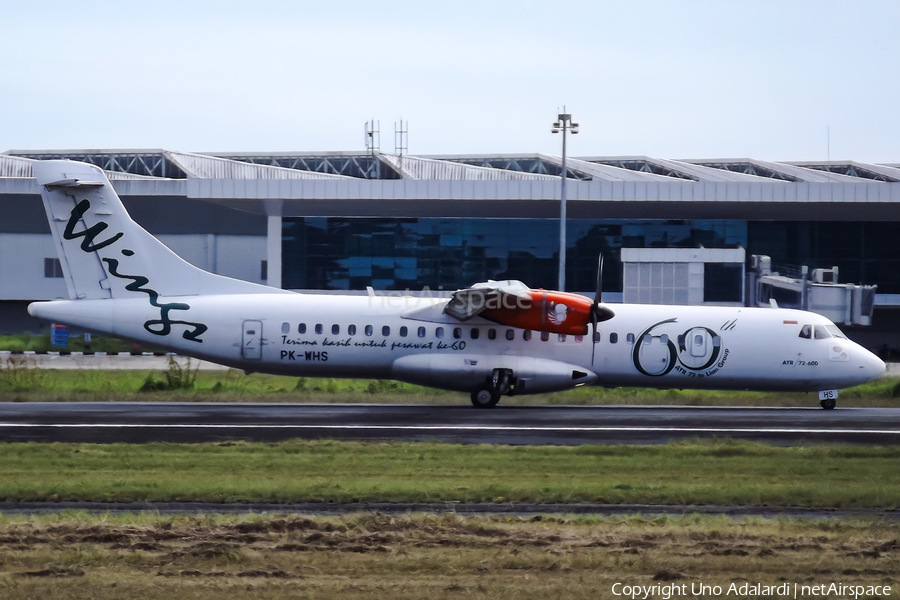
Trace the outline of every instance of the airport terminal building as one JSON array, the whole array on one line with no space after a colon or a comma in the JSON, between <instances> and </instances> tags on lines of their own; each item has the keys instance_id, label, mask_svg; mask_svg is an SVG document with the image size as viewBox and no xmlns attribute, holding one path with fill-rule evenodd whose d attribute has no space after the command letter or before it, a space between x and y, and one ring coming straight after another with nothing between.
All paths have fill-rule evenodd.
<instances>
[{"instance_id":1,"label":"airport terminal building","mask_svg":"<svg viewBox=\"0 0 900 600\"><path fill-rule=\"evenodd\" d=\"M28 301L66 297L66 290L31 167L33 161L62 158L93 163L104 168L133 218L189 262L220 274L289 289L366 290L454 290L486 279L519 279L534 288L556 288L559 245L560 158L538 154L498 155L407 156L374 152L200 154L159 150L6 151L0 158L0 333L36 328L24 311ZM752 159L665 160L642 156L568 159L567 291L588 292L594 289L598 254L605 256L604 289L607 301L748 304L747 273L755 254L769 256L774 271L791 273L803 266L815 269L838 267L840 281L875 287L872 325L849 332L871 348L900 345L900 164L875 165L851 161L775 162Z\"/></svg>"}]
</instances>

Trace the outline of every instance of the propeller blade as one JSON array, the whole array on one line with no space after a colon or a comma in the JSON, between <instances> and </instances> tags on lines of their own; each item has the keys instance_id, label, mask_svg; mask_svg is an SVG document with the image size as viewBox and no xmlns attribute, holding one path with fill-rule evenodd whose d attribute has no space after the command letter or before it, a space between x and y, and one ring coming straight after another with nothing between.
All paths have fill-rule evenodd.
<instances>
[{"instance_id":1,"label":"propeller blade","mask_svg":"<svg viewBox=\"0 0 900 600\"><path fill-rule=\"evenodd\" d=\"M615 313L610 309L602 304L602 282L603 260L603 255L601 254L598 261L597 284L595 295L594 302L591 308L591 320L595 334L597 323L609 320L615 316Z\"/></svg>"},{"instance_id":2,"label":"propeller blade","mask_svg":"<svg viewBox=\"0 0 900 600\"><path fill-rule=\"evenodd\" d=\"M604 255L600 254L597 275L597 280L594 301L594 305L596 306L600 305L601 301L602 293L602 282L603 260L603 256Z\"/></svg>"}]
</instances>

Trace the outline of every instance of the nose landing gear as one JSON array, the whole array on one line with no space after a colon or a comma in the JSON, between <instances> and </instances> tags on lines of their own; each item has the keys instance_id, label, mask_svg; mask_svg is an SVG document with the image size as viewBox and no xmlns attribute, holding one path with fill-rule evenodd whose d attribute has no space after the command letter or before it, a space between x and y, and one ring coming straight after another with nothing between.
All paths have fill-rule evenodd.
<instances>
[{"instance_id":1,"label":"nose landing gear","mask_svg":"<svg viewBox=\"0 0 900 600\"><path fill-rule=\"evenodd\" d=\"M514 384L515 380L512 369L494 369L490 378L485 383L481 384L474 389L471 394L471 400L473 405L477 408L490 408L496 405L499 401L501 396L509 394Z\"/></svg>"},{"instance_id":2,"label":"nose landing gear","mask_svg":"<svg viewBox=\"0 0 900 600\"><path fill-rule=\"evenodd\" d=\"M831 390L823 390L819 391L820 406L826 410L831 410L835 408L838 395L838 390L833 389Z\"/></svg>"}]
</instances>

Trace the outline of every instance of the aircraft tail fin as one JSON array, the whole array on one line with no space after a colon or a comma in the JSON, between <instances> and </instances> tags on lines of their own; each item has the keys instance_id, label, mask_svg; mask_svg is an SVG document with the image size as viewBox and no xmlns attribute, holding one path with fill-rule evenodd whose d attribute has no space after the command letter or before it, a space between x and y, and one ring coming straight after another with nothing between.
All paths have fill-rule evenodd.
<instances>
[{"instance_id":1,"label":"aircraft tail fin","mask_svg":"<svg viewBox=\"0 0 900 600\"><path fill-rule=\"evenodd\" d=\"M71 299L134 298L136 293L148 295L153 303L158 296L177 296L252 293L279 293L283 290L212 274L189 264L132 220L103 171L94 165L64 160L35 161L33 169L41 194Z\"/></svg>"}]
</instances>

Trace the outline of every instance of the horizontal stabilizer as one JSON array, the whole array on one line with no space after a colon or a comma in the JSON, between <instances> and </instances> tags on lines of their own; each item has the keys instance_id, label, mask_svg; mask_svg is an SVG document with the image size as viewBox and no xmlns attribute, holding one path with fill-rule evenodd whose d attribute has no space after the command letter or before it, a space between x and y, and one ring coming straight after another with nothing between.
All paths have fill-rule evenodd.
<instances>
[{"instance_id":1,"label":"horizontal stabilizer","mask_svg":"<svg viewBox=\"0 0 900 600\"><path fill-rule=\"evenodd\" d=\"M42 184L49 188L60 187L102 187L104 182L92 181L85 181L77 179L65 179L57 181L50 182Z\"/></svg>"}]
</instances>

